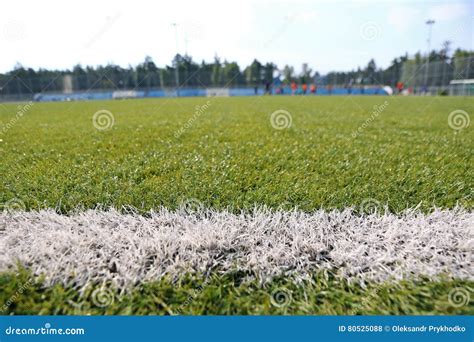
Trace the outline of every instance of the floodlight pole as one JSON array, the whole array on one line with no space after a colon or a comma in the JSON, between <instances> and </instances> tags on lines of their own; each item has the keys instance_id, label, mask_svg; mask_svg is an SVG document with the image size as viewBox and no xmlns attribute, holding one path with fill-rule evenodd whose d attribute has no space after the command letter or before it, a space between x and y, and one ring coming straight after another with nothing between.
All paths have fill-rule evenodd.
<instances>
[{"instance_id":1,"label":"floodlight pole","mask_svg":"<svg viewBox=\"0 0 474 342\"><path fill-rule=\"evenodd\" d=\"M175 69L175 73L176 91L176 96L179 97L179 71L178 69L179 65L177 60L176 62ZM172 23L172 26L174 26L175 30L176 49L177 53L176 51L177 56L179 52L178 45L178 38L177 23Z\"/></svg>"},{"instance_id":2,"label":"floodlight pole","mask_svg":"<svg viewBox=\"0 0 474 342\"><path fill-rule=\"evenodd\" d=\"M188 39L186 31L184 34L185 53L185 56L189 55L188 54Z\"/></svg>"},{"instance_id":3,"label":"floodlight pole","mask_svg":"<svg viewBox=\"0 0 474 342\"><path fill-rule=\"evenodd\" d=\"M435 22L435 20L429 19L431 20L427 20L426 23L428 25L429 29L427 42L428 44L428 50L426 66L425 73L425 80L424 82L427 89L428 85L428 74L430 58L431 40L432 31L432 27Z\"/></svg>"}]
</instances>

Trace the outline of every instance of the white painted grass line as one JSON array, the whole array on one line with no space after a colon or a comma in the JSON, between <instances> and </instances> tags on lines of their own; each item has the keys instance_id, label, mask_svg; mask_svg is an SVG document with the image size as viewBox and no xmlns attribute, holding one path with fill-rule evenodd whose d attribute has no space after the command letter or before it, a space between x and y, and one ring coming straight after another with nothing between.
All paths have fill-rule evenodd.
<instances>
[{"instance_id":1,"label":"white painted grass line","mask_svg":"<svg viewBox=\"0 0 474 342\"><path fill-rule=\"evenodd\" d=\"M372 280L378 282L390 279L405 279L426 276L435 278L442 274L464 279L474 279L473 260L473 247L474 213L459 208L452 210L436 209L428 215L410 209L401 214L358 215L350 209L339 211L318 211L310 214L297 211L273 212L260 208L249 214L233 214L226 212L204 211L192 214L181 211L173 212L163 209L146 217L133 214L122 214L114 210L106 211L90 210L69 216L60 215L50 210L35 212L0 212L0 271L13 270L19 262L37 274L46 274L47 285L61 283L82 287L92 282L111 282L122 289L165 276L179 277L188 272L205 275L212 271L224 273L239 270L247 271L265 281L279 275L291 276L298 280L309 276L312 272L325 269L337 271L340 276L352 281Z\"/></svg>"}]
</instances>

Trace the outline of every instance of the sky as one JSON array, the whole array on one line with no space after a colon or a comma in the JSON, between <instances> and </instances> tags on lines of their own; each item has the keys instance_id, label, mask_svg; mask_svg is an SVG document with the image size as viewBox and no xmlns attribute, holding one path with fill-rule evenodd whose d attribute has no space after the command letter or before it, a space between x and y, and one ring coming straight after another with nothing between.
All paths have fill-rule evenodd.
<instances>
[{"instance_id":1,"label":"sky","mask_svg":"<svg viewBox=\"0 0 474 342\"><path fill-rule=\"evenodd\" d=\"M222 60L235 61L244 69L255 58L262 62L275 62L280 69L286 64L294 66L296 71L301 70L302 63L308 63L311 68L321 73L348 70L365 66L372 57L379 67L387 67L394 58L406 53L427 52L428 28L425 21L433 18L431 48L440 48L443 41L450 40L453 48L473 49L474 1L396 1L356 0L352 1L284 0L193 1L175 0L169 1L121 0L41 1L11 0L2 2L0 13L0 73L12 70L17 63L33 68L70 69L76 64L97 66L112 63L125 66L141 63L148 54L158 66L169 65L175 53L188 53L197 62L213 60L216 55Z\"/></svg>"}]
</instances>

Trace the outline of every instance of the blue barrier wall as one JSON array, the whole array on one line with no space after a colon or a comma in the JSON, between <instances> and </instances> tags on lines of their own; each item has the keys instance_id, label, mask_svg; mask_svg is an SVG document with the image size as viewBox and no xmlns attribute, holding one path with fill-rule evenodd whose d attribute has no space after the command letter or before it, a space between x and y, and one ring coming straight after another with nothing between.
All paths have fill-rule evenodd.
<instances>
[{"instance_id":1,"label":"blue barrier wall","mask_svg":"<svg viewBox=\"0 0 474 342\"><path fill-rule=\"evenodd\" d=\"M212 96L212 91L200 88L180 88L178 92L174 89L163 89L144 91L130 91L130 95L123 95L124 91L104 91L73 93L68 94L60 93L35 94L34 101L46 102L55 101L70 101L93 100L106 100L116 98L150 98L173 97L201 97ZM327 87L319 87L315 93L306 92L305 96L330 95L388 95L382 88L370 88L366 89L358 88L334 88L328 91ZM227 89L229 96L246 96L265 95L264 89L260 87L255 95L255 88L233 88ZM272 88L271 93L276 96L287 95L291 95L293 91L288 87L282 88ZM304 94L300 88L294 93L298 95Z\"/></svg>"},{"instance_id":2,"label":"blue barrier wall","mask_svg":"<svg viewBox=\"0 0 474 342\"><path fill-rule=\"evenodd\" d=\"M261 88L257 89L257 94L255 94L255 89L253 88L233 88L229 89L229 95L232 96L249 96L262 95L264 94L264 90Z\"/></svg>"},{"instance_id":3,"label":"blue barrier wall","mask_svg":"<svg viewBox=\"0 0 474 342\"><path fill-rule=\"evenodd\" d=\"M54 94L35 94L34 99L36 101L46 102L51 101L69 101L92 100L103 100L112 99L113 92L90 92L88 93L82 93L60 94L62 93Z\"/></svg>"}]
</instances>

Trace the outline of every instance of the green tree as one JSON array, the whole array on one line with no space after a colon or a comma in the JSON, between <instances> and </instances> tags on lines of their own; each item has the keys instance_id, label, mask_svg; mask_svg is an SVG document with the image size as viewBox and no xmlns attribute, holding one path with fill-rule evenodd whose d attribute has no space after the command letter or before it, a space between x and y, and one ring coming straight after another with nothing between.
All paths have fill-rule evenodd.
<instances>
[{"instance_id":1,"label":"green tree","mask_svg":"<svg viewBox=\"0 0 474 342\"><path fill-rule=\"evenodd\" d=\"M245 73L247 84L253 86L257 86L262 83L261 82L262 72L262 65L258 60L254 59L250 66L247 67Z\"/></svg>"},{"instance_id":2,"label":"green tree","mask_svg":"<svg viewBox=\"0 0 474 342\"><path fill-rule=\"evenodd\" d=\"M215 56L214 61L212 68L211 80L212 86L218 87L217 86L221 85L221 65L220 60L218 56Z\"/></svg>"},{"instance_id":3,"label":"green tree","mask_svg":"<svg viewBox=\"0 0 474 342\"><path fill-rule=\"evenodd\" d=\"M286 65L285 65L282 71L283 77L283 82L287 84L291 83L294 79L294 69L292 66Z\"/></svg>"}]
</instances>

